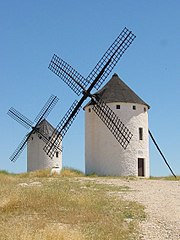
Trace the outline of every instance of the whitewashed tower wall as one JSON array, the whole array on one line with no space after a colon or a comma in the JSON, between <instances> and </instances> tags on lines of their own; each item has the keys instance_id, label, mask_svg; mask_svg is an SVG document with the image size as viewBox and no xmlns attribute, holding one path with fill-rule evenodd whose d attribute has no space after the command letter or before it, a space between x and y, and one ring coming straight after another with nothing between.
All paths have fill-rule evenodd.
<instances>
[{"instance_id":1,"label":"whitewashed tower wall","mask_svg":"<svg viewBox=\"0 0 180 240\"><path fill-rule=\"evenodd\" d=\"M52 159L47 155L43 149L45 145L45 143L42 139L40 135L37 132L33 134L32 133L28 141L27 146L27 171L33 171L42 169L46 169L50 168L51 169L55 167L59 169L60 171L62 168L62 152L59 150L57 151ZM45 120L44 120L40 123L39 128L40 126L39 130L46 136L51 136L53 129L53 127Z\"/></svg>"},{"instance_id":2,"label":"whitewashed tower wall","mask_svg":"<svg viewBox=\"0 0 180 240\"><path fill-rule=\"evenodd\" d=\"M92 106L88 106L85 111L85 164L86 174L95 173L99 175L106 175L129 176L138 176L138 158L144 158L145 170L145 177L149 177L149 153L148 130L148 118L147 107L142 105L133 104L127 103L112 103L107 105L119 116L122 121L131 132L133 136L130 143L126 149L124 150L117 141L109 130L105 125L94 112L92 109ZM143 128L143 140L139 140L139 128ZM120 110L115 108L117 104L121 106ZM136 110L131 109L134 106L136 106ZM144 107L147 110L144 113Z\"/></svg>"},{"instance_id":3,"label":"whitewashed tower wall","mask_svg":"<svg viewBox=\"0 0 180 240\"><path fill-rule=\"evenodd\" d=\"M56 167L60 167L58 168L62 169L62 154L60 151L54 154L56 155L51 159L48 155L47 155L43 149L45 145L45 142L41 139L39 139L39 137L37 133L34 134L33 133L28 141L27 148L27 171L33 171L42 169L46 169Z\"/></svg>"}]
</instances>

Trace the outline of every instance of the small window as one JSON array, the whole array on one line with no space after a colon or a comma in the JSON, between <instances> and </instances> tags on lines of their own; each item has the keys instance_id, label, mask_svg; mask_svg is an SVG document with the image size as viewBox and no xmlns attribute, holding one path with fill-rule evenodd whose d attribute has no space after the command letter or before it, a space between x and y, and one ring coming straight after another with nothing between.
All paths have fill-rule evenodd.
<instances>
[{"instance_id":1,"label":"small window","mask_svg":"<svg viewBox=\"0 0 180 240\"><path fill-rule=\"evenodd\" d=\"M120 105L116 105L116 109L120 109Z\"/></svg>"},{"instance_id":2,"label":"small window","mask_svg":"<svg viewBox=\"0 0 180 240\"><path fill-rule=\"evenodd\" d=\"M136 110L136 106L134 104L132 108L134 109L132 110Z\"/></svg>"},{"instance_id":3,"label":"small window","mask_svg":"<svg viewBox=\"0 0 180 240\"><path fill-rule=\"evenodd\" d=\"M33 140L33 137L31 137L31 140Z\"/></svg>"},{"instance_id":4,"label":"small window","mask_svg":"<svg viewBox=\"0 0 180 240\"><path fill-rule=\"evenodd\" d=\"M88 111L91 112L91 108L89 108Z\"/></svg>"},{"instance_id":5,"label":"small window","mask_svg":"<svg viewBox=\"0 0 180 240\"><path fill-rule=\"evenodd\" d=\"M56 158L60 157L59 156L59 152L56 152Z\"/></svg>"},{"instance_id":6,"label":"small window","mask_svg":"<svg viewBox=\"0 0 180 240\"><path fill-rule=\"evenodd\" d=\"M144 112L148 111L147 110L145 106L144 108Z\"/></svg>"},{"instance_id":7,"label":"small window","mask_svg":"<svg viewBox=\"0 0 180 240\"><path fill-rule=\"evenodd\" d=\"M139 140L143 140L143 128L139 128Z\"/></svg>"}]
</instances>

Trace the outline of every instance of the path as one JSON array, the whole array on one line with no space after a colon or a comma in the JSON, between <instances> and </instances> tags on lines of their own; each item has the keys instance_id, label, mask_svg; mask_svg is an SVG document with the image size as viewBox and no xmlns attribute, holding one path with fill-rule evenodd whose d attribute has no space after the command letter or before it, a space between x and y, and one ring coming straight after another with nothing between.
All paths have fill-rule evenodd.
<instances>
[{"instance_id":1,"label":"path","mask_svg":"<svg viewBox=\"0 0 180 240\"><path fill-rule=\"evenodd\" d=\"M180 240L180 181L154 180L143 180L145 179L133 180L111 179L95 178L94 181L105 184L109 184L129 187L134 191L129 191L125 193L119 193L121 197L128 200L132 200L141 203L145 206L145 210L147 214L147 219L140 224L140 229L141 233L140 236L140 240L163 240L167 239L172 240Z\"/></svg>"}]
</instances>

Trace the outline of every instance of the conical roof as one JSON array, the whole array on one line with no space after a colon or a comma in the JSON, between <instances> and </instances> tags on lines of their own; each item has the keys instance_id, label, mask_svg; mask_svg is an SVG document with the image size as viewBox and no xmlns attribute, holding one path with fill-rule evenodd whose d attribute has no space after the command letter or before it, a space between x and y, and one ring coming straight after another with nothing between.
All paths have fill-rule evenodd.
<instances>
[{"instance_id":1,"label":"conical roof","mask_svg":"<svg viewBox=\"0 0 180 240\"><path fill-rule=\"evenodd\" d=\"M96 94L107 103L114 102L118 102L135 103L140 104L148 106L149 109L151 107L146 103L131 89L121 80L117 74L114 74L107 84L101 89L97 92L94 94ZM90 103L88 105L92 103L90 101Z\"/></svg>"},{"instance_id":2,"label":"conical roof","mask_svg":"<svg viewBox=\"0 0 180 240\"><path fill-rule=\"evenodd\" d=\"M40 133L48 139L50 137L51 137L52 134L54 130L54 127L45 119L44 119L38 124L37 128L38 128Z\"/></svg>"}]
</instances>

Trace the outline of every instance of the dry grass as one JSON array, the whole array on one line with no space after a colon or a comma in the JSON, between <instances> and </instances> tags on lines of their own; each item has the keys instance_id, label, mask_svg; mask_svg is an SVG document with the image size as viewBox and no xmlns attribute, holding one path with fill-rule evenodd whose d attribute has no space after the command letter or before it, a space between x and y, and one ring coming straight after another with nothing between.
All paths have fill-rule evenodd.
<instances>
[{"instance_id":1,"label":"dry grass","mask_svg":"<svg viewBox=\"0 0 180 240\"><path fill-rule=\"evenodd\" d=\"M83 177L84 175L81 171L66 167L64 168L63 168L61 172L61 176L66 177Z\"/></svg>"},{"instance_id":2,"label":"dry grass","mask_svg":"<svg viewBox=\"0 0 180 240\"><path fill-rule=\"evenodd\" d=\"M152 179L157 180L163 180L176 181L180 181L180 176L176 176L176 178L173 176L168 176L164 177L166 176L162 177L155 177L151 176L150 179L154 180Z\"/></svg>"},{"instance_id":3,"label":"dry grass","mask_svg":"<svg viewBox=\"0 0 180 240\"><path fill-rule=\"evenodd\" d=\"M80 172L65 169L61 177L51 177L48 171L40 171L28 174L20 175L12 175L0 172L0 240L43 240L60 239L79 240L86 239L105 240L116 239L120 240L137 239L138 222L145 217L143 207L133 202L122 201L120 198L115 197L116 193L122 191L128 191L128 189L123 187L118 187L96 184L88 180L84 181L83 178L77 176L84 176Z\"/></svg>"},{"instance_id":4,"label":"dry grass","mask_svg":"<svg viewBox=\"0 0 180 240\"><path fill-rule=\"evenodd\" d=\"M51 169L46 169L44 170L38 170L36 171L23 173L18 175L19 177L24 178L34 178L36 177L41 178L46 177L44 178L51 177L50 170ZM66 168L66 167L61 170L60 178L61 177L83 177L84 175L81 171L70 168ZM5 175L9 174L9 173L5 171L1 171L0 174L1 172L7 174ZM59 177L59 175L56 175L56 177ZM53 177L55 177L54 175Z\"/></svg>"}]
</instances>

